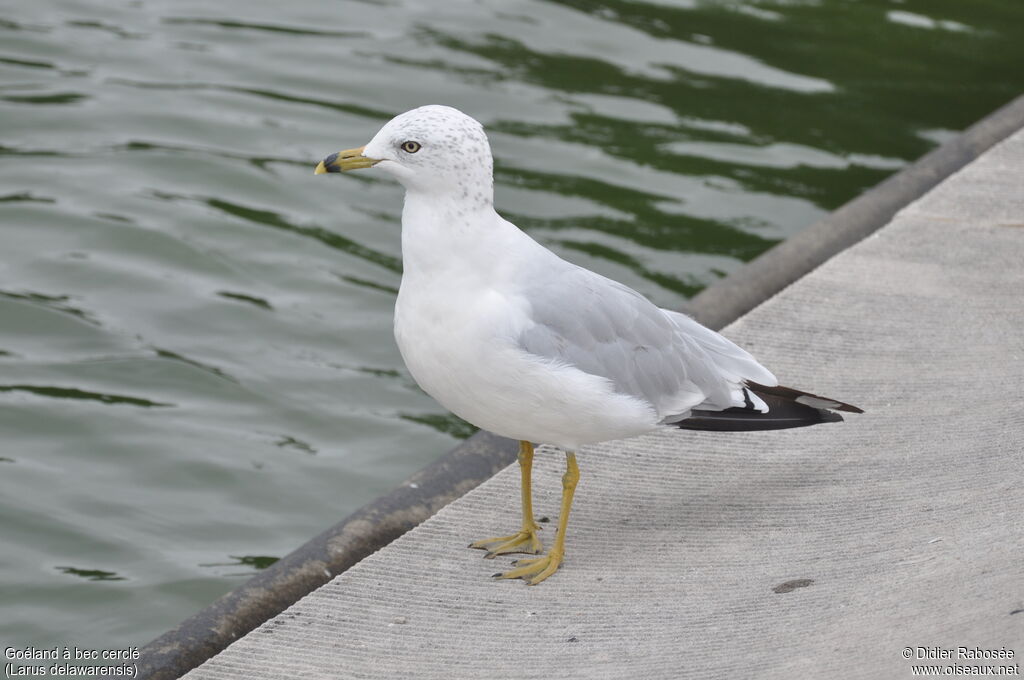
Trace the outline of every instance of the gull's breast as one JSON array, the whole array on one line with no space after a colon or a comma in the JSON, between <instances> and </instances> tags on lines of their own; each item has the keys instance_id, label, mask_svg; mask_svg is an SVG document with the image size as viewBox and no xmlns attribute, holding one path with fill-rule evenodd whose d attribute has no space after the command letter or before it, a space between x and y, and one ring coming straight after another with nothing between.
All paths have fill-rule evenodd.
<instances>
[{"instance_id":1,"label":"gull's breast","mask_svg":"<svg viewBox=\"0 0 1024 680\"><path fill-rule=\"evenodd\" d=\"M508 388L515 361L509 354L522 321L514 303L494 288L459 277L433 277L429 280L404 280L396 303L394 325L395 338L406 365L421 388L448 408L466 419L467 404L488 402L495 391Z\"/></svg>"},{"instance_id":2,"label":"gull's breast","mask_svg":"<svg viewBox=\"0 0 1024 680\"><path fill-rule=\"evenodd\" d=\"M508 437L576 449L582 444L635 435L656 428L658 419L650 404L616 392L609 380L527 353L517 341L524 327L530 323L526 301L496 287L437 277L429 281L403 281L395 309L395 338L407 367L419 386L446 408L477 427Z\"/></svg>"}]
</instances>

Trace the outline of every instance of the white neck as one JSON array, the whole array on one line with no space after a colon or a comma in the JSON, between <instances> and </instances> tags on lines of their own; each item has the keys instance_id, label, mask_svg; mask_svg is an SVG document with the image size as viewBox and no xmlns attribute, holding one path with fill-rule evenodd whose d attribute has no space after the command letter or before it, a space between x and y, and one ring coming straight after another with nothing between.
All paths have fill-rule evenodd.
<instances>
[{"instance_id":1,"label":"white neck","mask_svg":"<svg viewBox=\"0 0 1024 680\"><path fill-rule=\"evenodd\" d=\"M402 216L402 251L404 272L409 275L428 274L459 265L467 258L487 257L493 246L490 238L496 230L501 230L504 222L495 211L490 201L468 201L453 195L436 195L409 189L406 193Z\"/></svg>"}]
</instances>

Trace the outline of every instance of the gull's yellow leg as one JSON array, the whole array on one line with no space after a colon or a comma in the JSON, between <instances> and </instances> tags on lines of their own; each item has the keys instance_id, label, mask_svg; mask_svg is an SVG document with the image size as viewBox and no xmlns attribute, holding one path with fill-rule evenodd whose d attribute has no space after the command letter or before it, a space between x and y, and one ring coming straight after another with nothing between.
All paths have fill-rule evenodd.
<instances>
[{"instance_id":1,"label":"gull's yellow leg","mask_svg":"<svg viewBox=\"0 0 1024 680\"><path fill-rule=\"evenodd\" d=\"M579 470L574 453L566 451L566 471L563 476L563 490L557 534L553 545L548 554L541 557L517 560L514 564L515 568L507 572L494 574L498 579L523 578L530 585L536 585L550 576L560 567L564 554L564 540L575 489L579 479Z\"/></svg>"},{"instance_id":2,"label":"gull's yellow leg","mask_svg":"<svg viewBox=\"0 0 1024 680\"><path fill-rule=\"evenodd\" d=\"M525 441L520 441L520 449L518 457L521 474L522 529L517 533L512 535L485 539L472 543L469 547L487 550L486 558L492 558L499 554L520 552L532 554L539 554L542 550L542 545L537 533L541 527L534 521L532 506L531 474L534 450L532 443Z\"/></svg>"}]
</instances>

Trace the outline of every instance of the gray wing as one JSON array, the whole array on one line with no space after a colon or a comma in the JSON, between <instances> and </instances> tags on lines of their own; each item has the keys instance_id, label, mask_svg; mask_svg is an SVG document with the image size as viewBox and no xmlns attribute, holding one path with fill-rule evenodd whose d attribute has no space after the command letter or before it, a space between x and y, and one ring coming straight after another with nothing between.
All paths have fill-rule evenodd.
<instances>
[{"instance_id":1,"label":"gray wing","mask_svg":"<svg viewBox=\"0 0 1024 680\"><path fill-rule=\"evenodd\" d=\"M735 383L749 381L768 386L774 386L778 384L776 377L747 352L720 334L702 325L693 319L683 314L668 310L661 310L674 322L681 332L693 339L710 355L720 373L729 381Z\"/></svg>"},{"instance_id":2,"label":"gray wing","mask_svg":"<svg viewBox=\"0 0 1024 680\"><path fill-rule=\"evenodd\" d=\"M742 350L721 336L684 317L700 331L680 325L670 312L663 311L632 289L585 269L570 265L554 271L549 270L525 291L533 324L524 330L519 339L521 347L530 353L569 364L585 372L609 379L617 391L648 401L663 419L684 414L694 407L726 408L744 403L734 367L719 368L718 362L731 356L737 357L730 347L743 354L756 366L761 367Z\"/></svg>"}]
</instances>

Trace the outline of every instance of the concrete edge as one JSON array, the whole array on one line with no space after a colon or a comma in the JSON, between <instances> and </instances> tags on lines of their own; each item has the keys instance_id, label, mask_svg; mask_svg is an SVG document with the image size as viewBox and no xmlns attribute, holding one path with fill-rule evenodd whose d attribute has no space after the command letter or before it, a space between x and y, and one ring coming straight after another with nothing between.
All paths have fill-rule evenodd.
<instances>
[{"instance_id":1,"label":"concrete edge","mask_svg":"<svg viewBox=\"0 0 1024 680\"><path fill-rule=\"evenodd\" d=\"M172 680L191 670L273 616L426 519L453 500L460 497L516 460L516 442L481 431L408 479L394 491L366 505L141 649L138 678ZM714 330L724 327L838 253L884 226L897 212L1024 125L1024 96L1020 96L873 188L861 194L815 224L784 241L692 298L686 311Z\"/></svg>"}]
</instances>

